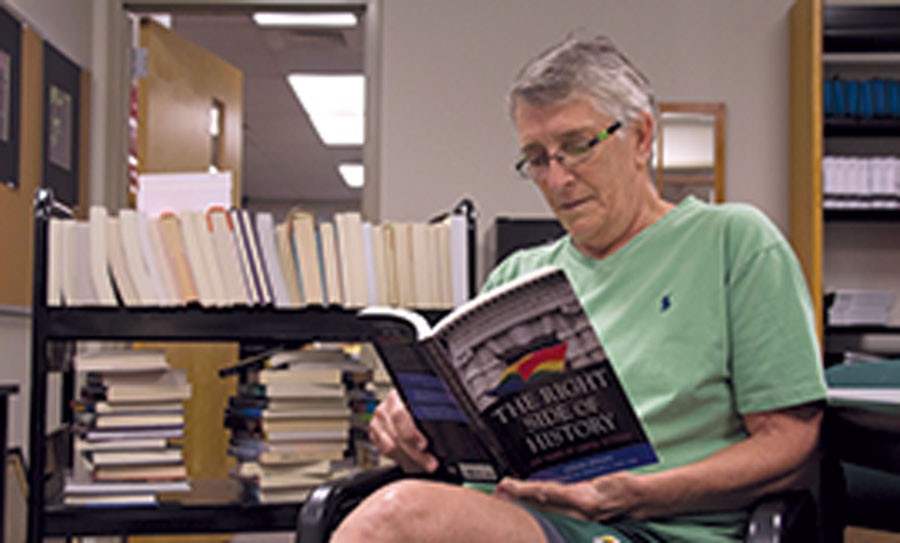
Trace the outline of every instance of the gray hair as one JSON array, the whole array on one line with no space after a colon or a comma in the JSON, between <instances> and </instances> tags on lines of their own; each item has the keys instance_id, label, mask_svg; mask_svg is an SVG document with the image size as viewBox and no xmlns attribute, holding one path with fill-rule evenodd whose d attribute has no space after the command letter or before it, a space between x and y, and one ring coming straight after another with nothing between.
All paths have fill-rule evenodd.
<instances>
[{"instance_id":1,"label":"gray hair","mask_svg":"<svg viewBox=\"0 0 900 543\"><path fill-rule=\"evenodd\" d=\"M525 65L516 78L507 95L510 116L514 116L516 104L520 101L538 107L557 105L572 99L576 94L583 93L591 98L597 110L623 122L635 119L643 111L655 116L655 99L648 78L636 68L608 37L581 38L570 36L561 43L552 47Z\"/></svg>"}]
</instances>

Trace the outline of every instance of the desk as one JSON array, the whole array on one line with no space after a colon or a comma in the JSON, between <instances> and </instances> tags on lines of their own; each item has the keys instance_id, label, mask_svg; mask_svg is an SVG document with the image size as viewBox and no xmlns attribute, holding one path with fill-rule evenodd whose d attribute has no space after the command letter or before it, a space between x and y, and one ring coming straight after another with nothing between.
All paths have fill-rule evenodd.
<instances>
[{"instance_id":1,"label":"desk","mask_svg":"<svg viewBox=\"0 0 900 543\"><path fill-rule=\"evenodd\" d=\"M826 415L825 432L824 436L826 453L842 461L891 473L900 474L900 405L895 408L881 407L869 409L863 407L841 406L828 408Z\"/></svg>"},{"instance_id":2,"label":"desk","mask_svg":"<svg viewBox=\"0 0 900 543\"><path fill-rule=\"evenodd\" d=\"M900 406L877 404L870 407L858 405L832 405L827 408L823 428L823 447L824 455L822 489L822 518L829 543L843 541L843 530L848 524L864 526L883 530L900 531L900 519L897 514L897 501L900 497L900 491L888 487L884 496L879 496L877 490L866 497L857 497L856 501L848 490L847 474L852 468L851 479L856 472L855 466L870 469L883 474L875 480L884 486L883 479L891 474L900 477Z\"/></svg>"},{"instance_id":3,"label":"desk","mask_svg":"<svg viewBox=\"0 0 900 543\"><path fill-rule=\"evenodd\" d=\"M9 396L18 392L18 385L0 385L0 425L0 449L5 459L8 446L7 428L9 407ZM0 541L4 540L6 532L5 520L6 476L6 465L0 472Z\"/></svg>"}]
</instances>

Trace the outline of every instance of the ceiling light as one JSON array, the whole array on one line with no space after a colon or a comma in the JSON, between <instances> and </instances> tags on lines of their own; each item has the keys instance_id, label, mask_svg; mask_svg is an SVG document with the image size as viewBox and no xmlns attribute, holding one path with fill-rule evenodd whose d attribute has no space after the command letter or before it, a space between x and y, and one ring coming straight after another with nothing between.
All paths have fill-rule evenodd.
<instances>
[{"instance_id":1,"label":"ceiling light","mask_svg":"<svg viewBox=\"0 0 900 543\"><path fill-rule=\"evenodd\" d=\"M289 83L309 116L321 139L327 145L362 145L364 141L364 105L365 81L363 75L324 75L290 74L288 78Z\"/></svg>"},{"instance_id":2,"label":"ceiling light","mask_svg":"<svg viewBox=\"0 0 900 543\"><path fill-rule=\"evenodd\" d=\"M364 184L364 168L362 164L348 163L338 165L338 169L344 180L347 185L352 188L361 188Z\"/></svg>"},{"instance_id":3,"label":"ceiling light","mask_svg":"<svg viewBox=\"0 0 900 543\"><path fill-rule=\"evenodd\" d=\"M358 21L356 15L348 12L330 13L279 13L262 12L253 14L253 18L257 25L271 27L355 27Z\"/></svg>"}]
</instances>

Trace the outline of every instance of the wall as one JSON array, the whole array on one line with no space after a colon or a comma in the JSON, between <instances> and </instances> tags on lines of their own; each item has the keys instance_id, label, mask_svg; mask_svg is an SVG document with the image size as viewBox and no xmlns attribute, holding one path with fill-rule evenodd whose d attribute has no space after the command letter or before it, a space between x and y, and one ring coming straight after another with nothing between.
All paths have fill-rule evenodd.
<instances>
[{"instance_id":1,"label":"wall","mask_svg":"<svg viewBox=\"0 0 900 543\"><path fill-rule=\"evenodd\" d=\"M0 0L0 4L22 20L43 39L49 39L53 45L82 67L90 69L91 59L91 10L82 2L60 2L56 0ZM27 420L29 404L28 381L30 374L30 311L26 308L0 308L0 350L3 354L3 359L0 363L0 383L18 383L21 391L11 400L9 437L11 445L24 446L27 442ZM52 400L49 405L50 421L58 420L59 406ZM26 235L26 232L16 232L17 235Z\"/></svg>"},{"instance_id":2,"label":"wall","mask_svg":"<svg viewBox=\"0 0 900 543\"><path fill-rule=\"evenodd\" d=\"M518 178L512 168L518 146L503 103L507 87L523 63L576 28L610 35L649 76L661 101L725 101L727 139L726 174L727 200L755 203L786 231L788 219L788 11L790 0L758 0L751 2L632 0L569 0L552 2L540 0L452 0L383 0L380 69L380 185L379 198L380 219L417 220L453 204L464 193L472 197L478 207L482 237L495 215L539 215L548 213L536 189Z\"/></svg>"},{"instance_id":3,"label":"wall","mask_svg":"<svg viewBox=\"0 0 900 543\"><path fill-rule=\"evenodd\" d=\"M73 2L54 0L0 0L0 4L9 7L12 12L20 16L28 23L45 39L49 39L51 43L80 66L89 68L91 57L91 23L92 11L91 4L81 0Z\"/></svg>"}]
</instances>

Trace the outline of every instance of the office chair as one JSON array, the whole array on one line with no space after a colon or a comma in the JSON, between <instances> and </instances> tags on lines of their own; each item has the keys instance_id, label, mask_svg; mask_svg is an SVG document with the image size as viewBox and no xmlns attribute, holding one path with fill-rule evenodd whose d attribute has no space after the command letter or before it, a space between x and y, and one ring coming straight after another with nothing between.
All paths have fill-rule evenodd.
<instances>
[{"instance_id":1,"label":"office chair","mask_svg":"<svg viewBox=\"0 0 900 543\"><path fill-rule=\"evenodd\" d=\"M396 466L368 471L324 484L315 489L299 512L295 543L327 543L331 533L348 513L367 496L382 486L409 476ZM815 543L819 541L818 515L812 492L804 490L781 493L764 498L753 508L746 532L745 543Z\"/></svg>"}]
</instances>

